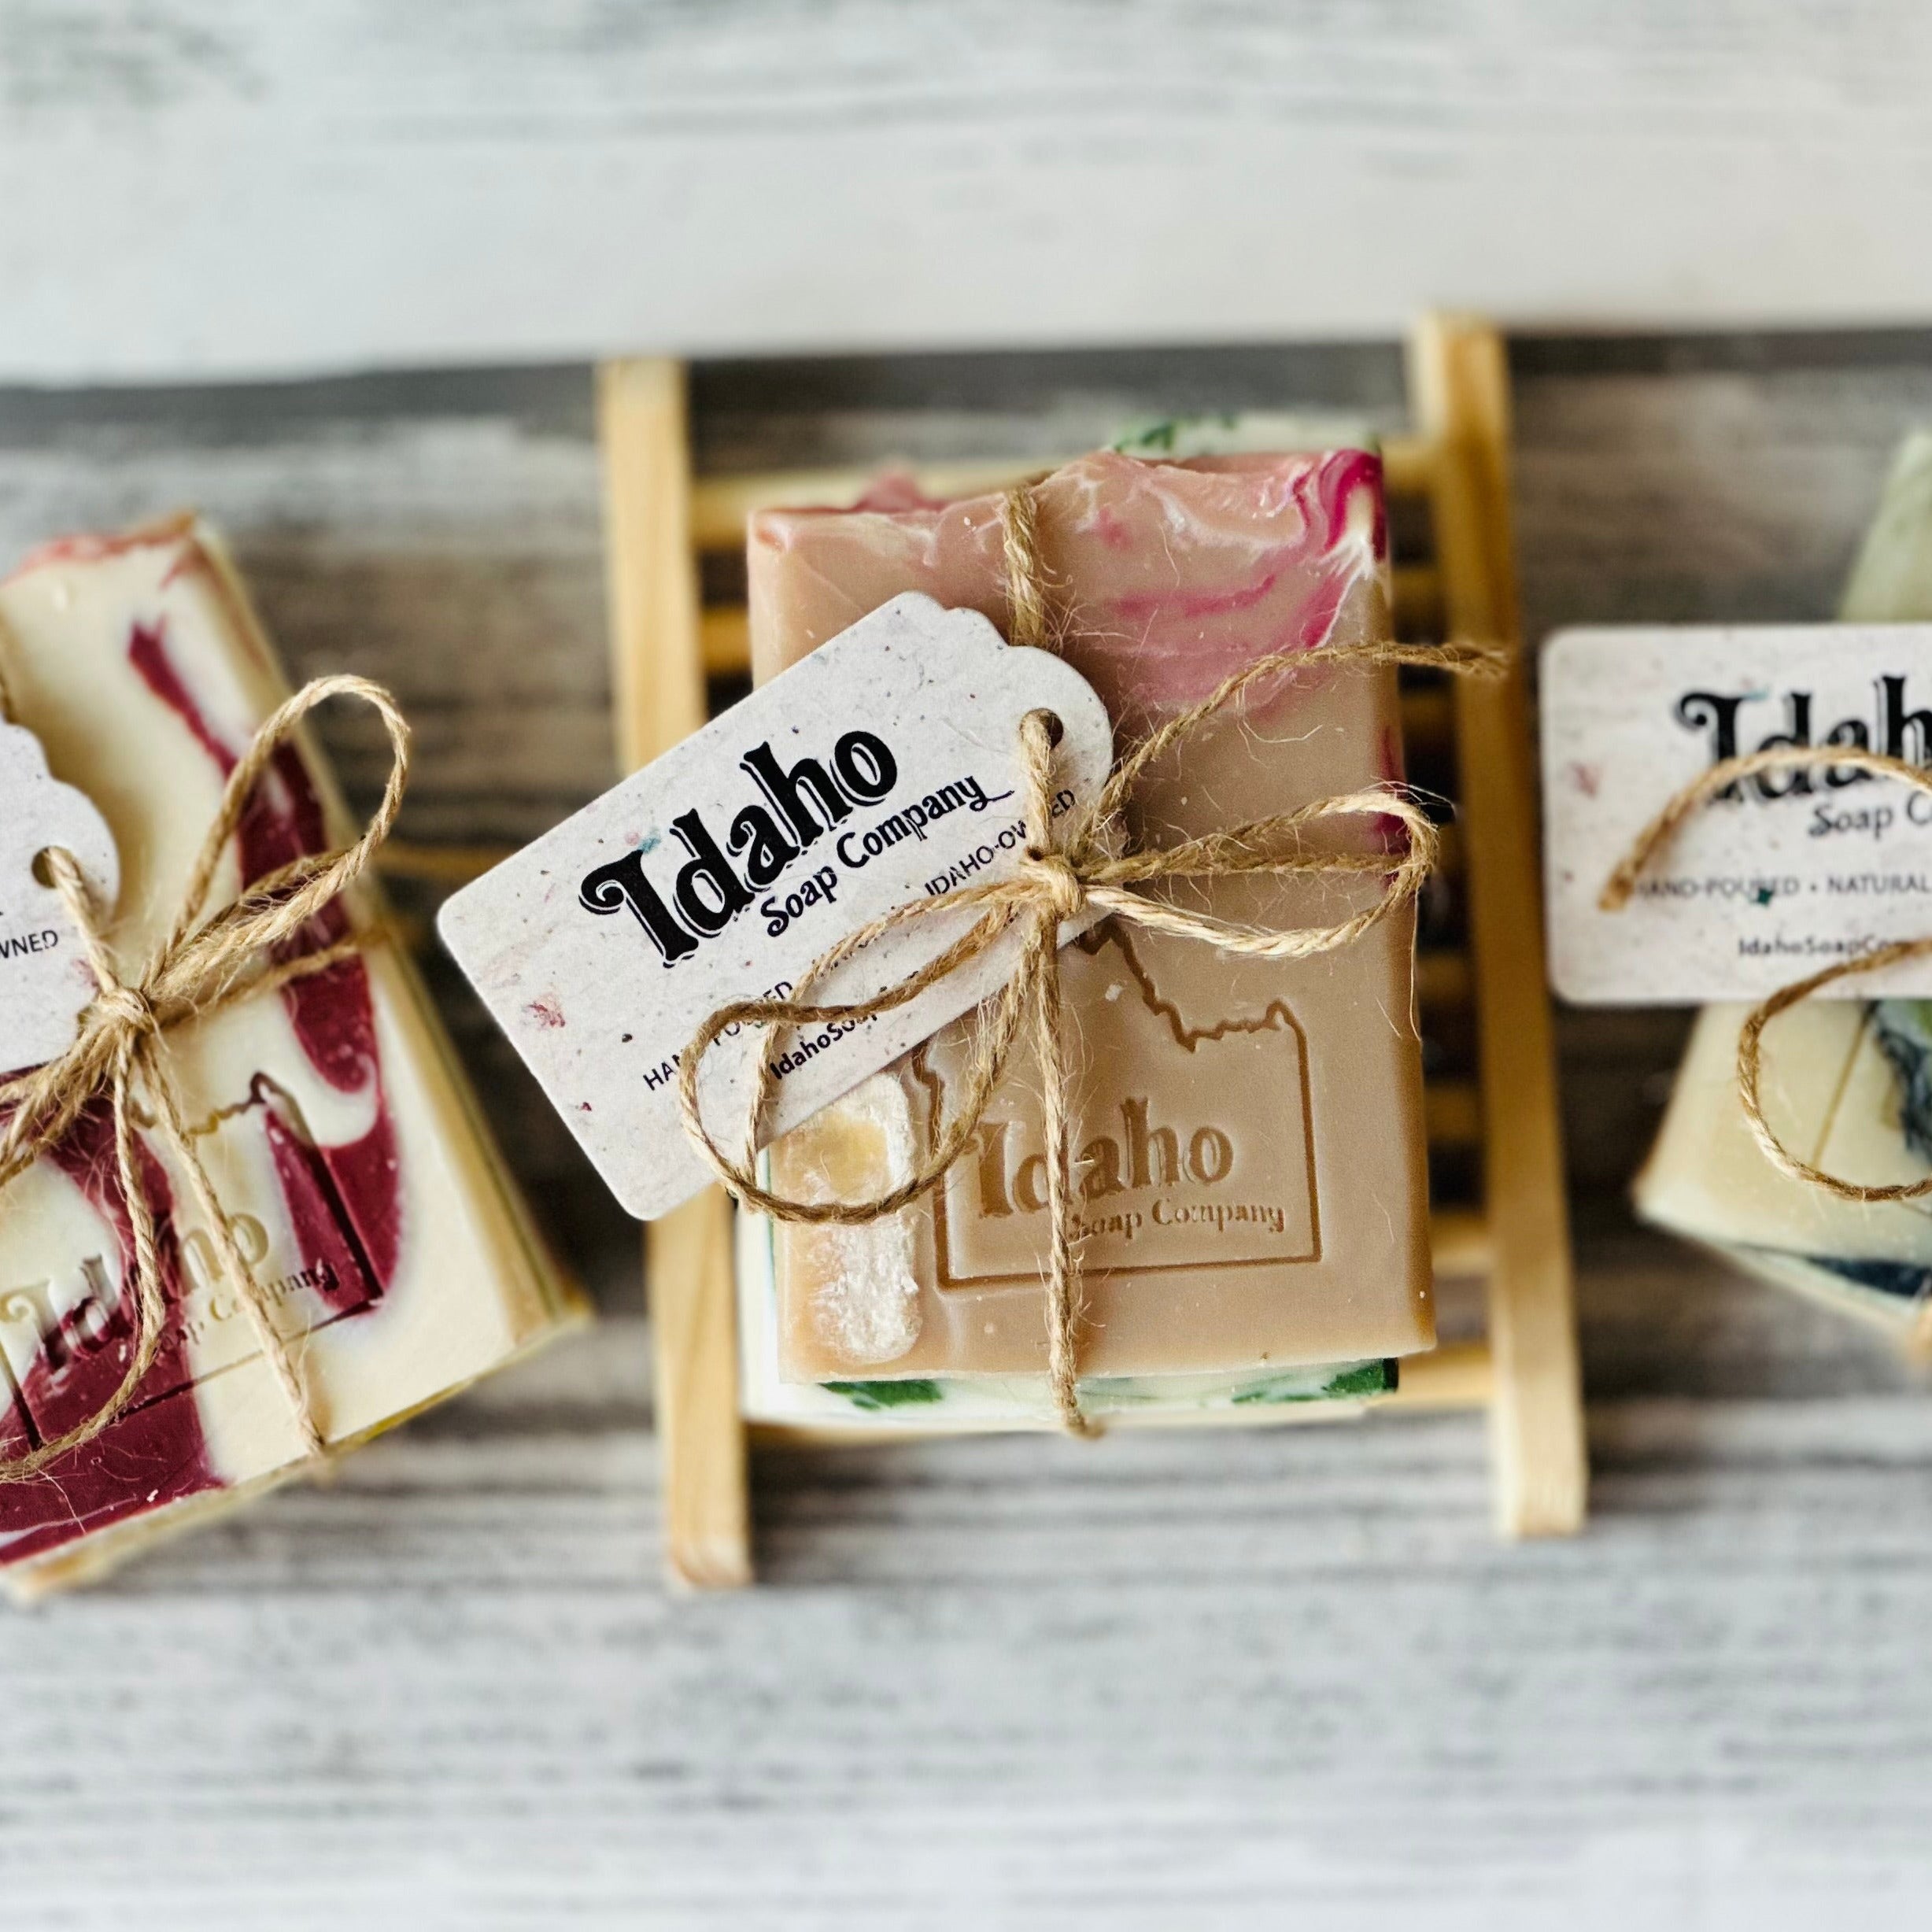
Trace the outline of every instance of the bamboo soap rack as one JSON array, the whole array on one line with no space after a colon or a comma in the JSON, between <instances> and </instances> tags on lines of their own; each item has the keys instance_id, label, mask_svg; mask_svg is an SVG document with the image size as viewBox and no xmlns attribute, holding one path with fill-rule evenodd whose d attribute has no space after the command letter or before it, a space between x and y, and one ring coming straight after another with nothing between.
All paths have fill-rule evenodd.
<instances>
[{"instance_id":1,"label":"bamboo soap rack","mask_svg":"<svg viewBox=\"0 0 1932 1932\"><path fill-rule=\"evenodd\" d=\"M1494 1517L1511 1537L1573 1533L1585 1516L1587 1473L1536 858L1534 778L1516 599L1509 500L1509 395L1503 344L1493 328L1472 319L1428 316L1408 343L1412 432L1382 444L1391 504L1416 504L1428 528L1428 559L1397 559L1398 629L1503 647L1509 663L1504 679L1406 684L1402 711L1412 767L1442 774L1456 801L1443 904L1426 915L1417 970L1427 1035L1434 1015L1469 1044L1452 1069L1429 1072L1424 1094L1435 1206L1431 1230L1438 1279L1483 1280L1487 1337L1404 1360L1398 1389L1364 1402L1328 1402L1287 1409L1295 1420L1330 1420L1373 1409L1485 1409L1490 1422ZM617 734L625 770L647 763L706 722L707 677L744 674L749 663L745 612L703 605L699 564L704 555L743 549L748 517L763 505L850 502L868 478L855 471L693 475L683 364L653 357L610 362L598 374ZM753 1580L745 1424L741 1413L730 1203L713 1188L647 1229L665 1539L673 1572L694 1587L737 1587ZM1005 487L1022 466L980 462L918 469L922 489L948 497ZM1280 1408L1243 1420L1284 1419Z\"/></svg>"}]
</instances>

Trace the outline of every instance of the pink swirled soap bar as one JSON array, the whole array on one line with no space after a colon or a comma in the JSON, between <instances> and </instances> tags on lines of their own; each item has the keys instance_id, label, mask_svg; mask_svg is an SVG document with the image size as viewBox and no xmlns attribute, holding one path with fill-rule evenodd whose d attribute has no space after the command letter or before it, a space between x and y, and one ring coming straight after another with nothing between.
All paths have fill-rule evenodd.
<instances>
[{"instance_id":1,"label":"pink swirled soap bar","mask_svg":"<svg viewBox=\"0 0 1932 1932\"><path fill-rule=\"evenodd\" d=\"M360 934L360 955L172 1030L167 1044L192 1135L242 1248L275 1309L332 1445L360 1439L499 1365L573 1318L577 1305L531 1231L408 962L378 926L372 892L357 887L316 917L301 941L312 950ZM121 894L109 937L131 970L166 933L229 770L286 688L231 566L209 532L180 522L121 538L78 538L47 548L0 585L0 673L13 715L39 736L54 776L87 792L110 822L122 861ZM57 1587L235 1497L300 1470L299 1428L159 1141L143 1137L146 1193L157 1215L167 1321L157 1361L119 1417L34 1479L0 1486L0 1575L21 1592ZM62 1145L0 1195L0 1451L16 1456L83 1423L120 1384L135 1343L129 1229L105 1106L96 1103ZM354 832L311 747L285 748L242 818L214 903L303 852L326 849Z\"/></svg>"},{"instance_id":2,"label":"pink swirled soap bar","mask_svg":"<svg viewBox=\"0 0 1932 1932\"><path fill-rule=\"evenodd\" d=\"M1289 962L1225 955L1191 940L1106 922L1062 954L1077 1085L1077 1188L1086 1304L1080 1361L1088 1379L1244 1375L1398 1356L1432 1344L1420 1057L1411 1006L1412 918L1405 911L1343 951ZM1042 557L1068 626L1062 649L1106 700L1121 749L1258 656L1387 634L1387 561L1380 460L1354 449L1310 456L1224 456L1170 464L1099 453L1058 471L1036 487ZM784 1226L769 1236L777 1378L785 1383L864 1386L866 1402L902 1406L885 1383L1037 1375L1046 1358L1040 1275L1047 1233L1036 1074L1026 1064L1010 1069L966 1158L934 1195L888 1221L854 1228ZM998 499L761 515L750 534L749 574L755 671L770 677L888 598L911 589L1008 621ZM1228 826L1402 775L1395 672L1379 667L1311 669L1258 690L1239 715L1216 718L1148 774L1136 801L1140 831L1162 840ZM788 1191L831 1198L877 1191L900 1180L962 1073L967 1032L955 1024L773 1148L773 1171ZM1223 917L1272 926L1329 923L1374 897L1377 878L1229 879L1169 888Z\"/></svg>"}]
</instances>

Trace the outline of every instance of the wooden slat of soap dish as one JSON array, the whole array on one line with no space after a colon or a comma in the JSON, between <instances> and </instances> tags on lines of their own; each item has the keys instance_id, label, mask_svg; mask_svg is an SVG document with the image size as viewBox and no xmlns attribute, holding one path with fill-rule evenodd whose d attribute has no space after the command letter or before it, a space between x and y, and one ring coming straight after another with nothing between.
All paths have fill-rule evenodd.
<instances>
[{"instance_id":1,"label":"wooden slat of soap dish","mask_svg":"<svg viewBox=\"0 0 1932 1932\"><path fill-rule=\"evenodd\" d=\"M608 364L598 371L598 419L604 450L607 578L613 643L613 685L619 760L626 771L645 763L701 727L707 715L696 563L691 544L691 482L685 377L681 364L652 359ZM676 1575L695 1587L732 1587L752 1580L746 1446L739 1412L730 1199L714 1186L647 1228L645 1262L654 1341L653 1383L666 1547Z\"/></svg>"},{"instance_id":2,"label":"wooden slat of soap dish","mask_svg":"<svg viewBox=\"0 0 1932 1932\"><path fill-rule=\"evenodd\" d=\"M1477 1075L1427 1082L1424 1111L1432 1154L1480 1153L1483 1206L1437 1206L1430 1219L1436 1276L1487 1280L1489 1339L1405 1360L1397 1391L1362 1402L1310 1403L1169 1420L1165 1427L1334 1420L1376 1409L1486 1409L1491 1417L1495 1519L1507 1535L1569 1534L1583 1521L1587 1483L1567 1224L1535 865L1534 796L1508 511L1508 377L1501 338L1476 320L1429 316L1411 334L1409 367L1418 432L1383 442L1390 495L1422 500L1429 511L1435 556L1395 572L1397 625L1404 635L1446 635L1502 647L1511 668L1502 682L1406 687L1403 726L1412 752L1454 748L1459 817L1445 843L1445 877L1467 906L1460 944L1428 948L1418 956L1418 992L1424 1010L1473 1014ZM697 558L742 547L748 516L765 505L849 503L871 478L864 470L818 470L693 478L682 364L648 358L607 364L599 379L618 741L626 770L654 756L703 722L707 676L742 676L749 668L744 610L700 608ZM646 1232L666 1549L674 1574L700 1587L742 1584L753 1576L727 1202L715 1188ZM990 491L1052 466L1037 460L920 466L914 480L935 497ZM757 1428L756 1440L876 1442L892 1435L879 1428Z\"/></svg>"},{"instance_id":3,"label":"wooden slat of soap dish","mask_svg":"<svg viewBox=\"0 0 1932 1932\"><path fill-rule=\"evenodd\" d=\"M1502 649L1509 669L1503 680L1454 682L1460 818L1466 850L1468 915L1477 1003L1479 1075L1484 1106L1484 1194L1491 1253L1488 1322L1493 1371L1489 1403L1498 1527L1511 1535L1571 1534L1580 1527L1587 1506L1587 1468L1570 1245L1538 874L1536 803L1525 672L1516 601L1509 491L1509 387L1505 348L1494 331L1470 319L1429 316L1412 332L1409 360L1412 405L1433 456L1427 489L1448 636Z\"/></svg>"}]
</instances>

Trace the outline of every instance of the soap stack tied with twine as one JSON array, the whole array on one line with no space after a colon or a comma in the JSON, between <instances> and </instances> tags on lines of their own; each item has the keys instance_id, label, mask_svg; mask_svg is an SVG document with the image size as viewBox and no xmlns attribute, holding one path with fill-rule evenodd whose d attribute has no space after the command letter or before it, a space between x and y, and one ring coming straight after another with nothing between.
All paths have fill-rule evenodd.
<instances>
[{"instance_id":1,"label":"soap stack tied with twine","mask_svg":"<svg viewBox=\"0 0 1932 1932\"><path fill-rule=\"evenodd\" d=\"M0 1086L8 1113L0 1160L0 1575L21 1594L57 1587L367 1437L549 1337L582 1312L533 1233L408 964L390 940L364 868L394 820L408 768L408 732L387 693L359 678L325 678L290 699L232 569L210 532L184 520L117 538L80 538L48 547L0 586L0 671L9 716L37 734L54 776L86 793L109 821L122 860L119 905L98 905L72 862L54 851L46 861L98 989L66 1052ZM371 706L390 737L393 770L377 813L355 837L301 721L330 698Z\"/></svg>"},{"instance_id":2,"label":"soap stack tied with twine","mask_svg":"<svg viewBox=\"0 0 1932 1932\"><path fill-rule=\"evenodd\" d=\"M1646 1220L1711 1247L1753 1273L1876 1324L1915 1352L1932 1351L1932 1000L1808 999L1827 976L1815 977L1756 1009L1737 1002L1711 1005L1700 1011L1656 1145L1635 1185L1636 1207ZM1864 623L1932 621L1932 432L1919 431L1903 444L1841 601L1842 620ZM1828 756L1787 748L1712 770L1700 798L1761 768L1856 763L1923 789L1923 773L1840 749ZM1608 888L1611 900L1626 892L1639 863L1634 854ZM1672 801L1672 826L1697 806L1688 798ZM1894 951L1862 963L1867 971L1899 957Z\"/></svg>"},{"instance_id":3,"label":"soap stack tied with twine","mask_svg":"<svg viewBox=\"0 0 1932 1932\"><path fill-rule=\"evenodd\" d=\"M1096 455L1010 496L940 506L890 497L847 513L767 513L753 524L749 556L755 671L767 677L903 589L985 611L1012 639L1061 650L1106 701L1124 755L1095 811L1056 827L1046 807L1046 720L1030 719L1024 741L1029 856L1016 878L985 886L962 881L849 938L818 962L826 972L879 930L940 908L984 907L975 929L918 977L855 1008L815 1005L809 978L785 1002L740 1002L713 1016L681 1069L689 1103L699 1056L728 1029L815 1022L896 1004L1019 922L1029 936L1004 992L776 1144L754 1172L754 1123L686 1122L711 1165L743 1200L779 1221L744 1218L740 1260L747 1413L780 1420L873 1415L941 1428L1055 1422L1075 1430L1129 1408L1173 1413L1371 1392L1391 1385L1393 1358L1432 1343L1411 953L1413 900L1434 859L1434 828L1402 789L1393 672L1399 663L1479 669L1483 654L1391 644L1379 463L1354 450L1159 464ZM1062 951L1052 944L1061 921L1089 905L1113 917Z\"/></svg>"}]
</instances>

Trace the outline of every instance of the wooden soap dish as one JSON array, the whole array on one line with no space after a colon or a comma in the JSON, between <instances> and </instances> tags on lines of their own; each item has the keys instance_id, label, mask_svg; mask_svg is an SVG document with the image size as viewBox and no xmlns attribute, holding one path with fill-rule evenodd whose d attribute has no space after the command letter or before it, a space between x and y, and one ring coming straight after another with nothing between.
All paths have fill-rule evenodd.
<instances>
[{"instance_id":1,"label":"wooden soap dish","mask_svg":"<svg viewBox=\"0 0 1932 1932\"><path fill-rule=\"evenodd\" d=\"M1496 1521L1508 1536L1571 1534L1584 1519L1587 1474L1538 877L1534 780L1515 592L1509 495L1509 390L1504 346L1494 330L1472 319L1428 316L1412 332L1409 361L1414 433L1383 443L1390 498L1420 501L1431 533L1431 562L1398 561L1395 598L1402 632L1501 645L1509 656L1506 678L1406 686L1404 716L1413 763L1452 754L1457 813L1448 875L1449 916L1424 922L1447 936L1418 954L1423 1006L1473 1021L1475 1078L1430 1077L1425 1092L1432 1165L1468 1171L1476 1206L1439 1206L1431 1218L1438 1278L1485 1278L1487 1338L1403 1361L1398 1389L1383 1398L1287 1406L1295 1420L1358 1416L1365 1409L1488 1409ZM763 505L849 503L868 480L861 472L814 471L696 478L692 471L684 365L656 357L608 363L598 378L618 742L626 770L651 760L706 722L707 675L744 674L748 661L745 612L702 606L698 561L704 553L742 550L748 515ZM673 1572L693 1586L732 1587L752 1580L744 1424L740 1414L730 1201L715 1188L648 1228L646 1241L666 1539ZM981 462L920 470L922 487L942 497L1006 487L1021 467ZM781 1439L819 1439L818 1431L759 1431ZM1242 1420L1283 1420L1279 1407Z\"/></svg>"}]
</instances>

